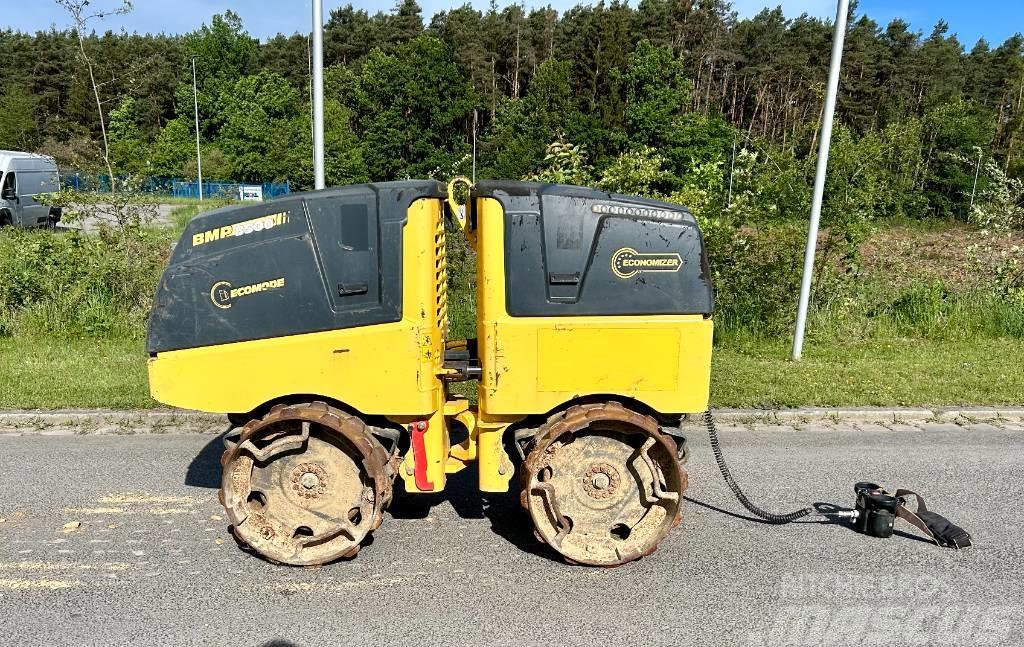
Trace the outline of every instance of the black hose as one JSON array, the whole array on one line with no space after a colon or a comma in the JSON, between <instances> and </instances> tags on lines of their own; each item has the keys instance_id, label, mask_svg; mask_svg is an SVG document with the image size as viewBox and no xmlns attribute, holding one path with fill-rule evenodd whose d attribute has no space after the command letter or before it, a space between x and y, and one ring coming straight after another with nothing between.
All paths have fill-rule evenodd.
<instances>
[{"instance_id":1,"label":"black hose","mask_svg":"<svg viewBox=\"0 0 1024 647\"><path fill-rule=\"evenodd\" d=\"M771 523L778 524L788 523L812 514L814 509L809 507L783 514L770 513L758 507L748 499L730 473L721 450L720 444L712 414L709 408L703 415L703 419L708 431L711 447L722 475L727 484L741 504L753 514Z\"/></svg>"}]
</instances>

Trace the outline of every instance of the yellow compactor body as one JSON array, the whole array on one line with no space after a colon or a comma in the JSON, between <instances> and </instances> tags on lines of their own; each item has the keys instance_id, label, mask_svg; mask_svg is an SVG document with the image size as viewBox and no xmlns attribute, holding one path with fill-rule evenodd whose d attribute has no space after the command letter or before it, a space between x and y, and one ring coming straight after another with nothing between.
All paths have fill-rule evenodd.
<instances>
[{"instance_id":1,"label":"yellow compactor body","mask_svg":"<svg viewBox=\"0 0 1024 647\"><path fill-rule=\"evenodd\" d=\"M154 399L173 406L227 414L239 428L226 437L221 496L237 537L271 560L308 566L355 554L368 533L380 525L398 475L407 493L440 492L449 475L476 461L481 491L505 492L515 485L541 539L572 562L616 565L651 552L679 519L686 482L681 416L707 409L711 354L713 297L701 234L691 213L676 205L558 185L488 181L474 186L464 208L453 204L444 186L431 180L354 186L296 195L257 205L223 208L192 221L175 250L156 295L148 336L150 385ZM446 235L467 236L476 258L476 339L449 339L449 311L472 312L472 303L449 303ZM476 381L476 398L456 394L458 382Z\"/></svg>"}]
</instances>

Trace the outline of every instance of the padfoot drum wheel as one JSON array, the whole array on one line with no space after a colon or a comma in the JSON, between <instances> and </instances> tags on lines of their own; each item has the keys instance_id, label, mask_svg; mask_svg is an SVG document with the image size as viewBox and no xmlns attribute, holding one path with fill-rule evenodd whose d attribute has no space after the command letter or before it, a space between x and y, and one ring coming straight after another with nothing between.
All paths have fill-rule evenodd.
<instances>
[{"instance_id":1,"label":"padfoot drum wheel","mask_svg":"<svg viewBox=\"0 0 1024 647\"><path fill-rule=\"evenodd\" d=\"M591 565L616 566L653 552L670 529L679 522L682 495L687 485L687 475L676 459L676 445L670 437L660 432L656 420L625 408L618 402L577 406L555 416L539 429L529 447L522 478L524 486L522 501L532 517L538 537L572 562Z\"/></svg>"},{"instance_id":2,"label":"padfoot drum wheel","mask_svg":"<svg viewBox=\"0 0 1024 647\"><path fill-rule=\"evenodd\" d=\"M313 565L355 555L367 534L381 525L384 506L391 500L394 473L390 455L359 419L322 403L274 407L264 418L247 423L236 442L222 456L223 473L220 497L231 521L235 537L269 560L292 565Z\"/></svg>"}]
</instances>

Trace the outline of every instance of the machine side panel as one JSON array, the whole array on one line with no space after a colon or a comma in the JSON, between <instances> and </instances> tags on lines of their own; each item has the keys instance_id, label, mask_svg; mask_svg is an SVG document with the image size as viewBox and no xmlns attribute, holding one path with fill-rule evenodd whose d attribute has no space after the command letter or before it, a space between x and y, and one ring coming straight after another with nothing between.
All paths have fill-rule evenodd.
<instances>
[{"instance_id":1,"label":"machine side panel","mask_svg":"<svg viewBox=\"0 0 1024 647\"><path fill-rule=\"evenodd\" d=\"M536 334L537 357L545 360L538 363L536 382L538 391L569 393L579 389L580 374L593 384L591 388L599 392L617 393L670 391L678 388L680 381L681 330L677 326L657 327L632 327L614 328L602 323L599 327L538 327Z\"/></svg>"},{"instance_id":2,"label":"machine side panel","mask_svg":"<svg viewBox=\"0 0 1024 647\"><path fill-rule=\"evenodd\" d=\"M433 415L442 405L442 384L437 375L442 369L444 340L438 322L443 320L436 291L438 257L437 232L443 211L440 199L420 199L410 204L403 216L400 268L402 273L401 320L393 322L240 341L159 352L149 359L150 390L155 400L178 407L225 413L250 411L270 401L294 395L335 399L365 414L421 418ZM369 251L360 249L362 238L351 239L343 232L340 239L358 255L369 256ZM279 314L302 322L307 312L282 305L286 310ZM295 266L271 265L285 272L295 272ZM340 266L328 266L324 272L327 276ZM324 301L328 300L321 286L319 294ZM242 306L248 295L231 307Z\"/></svg>"},{"instance_id":3,"label":"machine side panel","mask_svg":"<svg viewBox=\"0 0 1024 647\"><path fill-rule=\"evenodd\" d=\"M305 194L266 203L225 208L193 220L179 242L158 287L148 329L147 352L154 353L399 321L402 316L402 279L403 229L411 203L418 198L441 196L441 187L435 182L404 182L352 186Z\"/></svg>"},{"instance_id":4,"label":"machine side panel","mask_svg":"<svg viewBox=\"0 0 1024 647\"><path fill-rule=\"evenodd\" d=\"M481 415L510 416L543 413L584 395L620 395L633 398L662 413L696 413L708 407L713 322L702 314L567 316L563 318L510 316L506 308L506 290L529 289L515 282L506 286L504 225L509 217L497 199L479 198L475 206L478 225L478 345L483 371L478 391Z\"/></svg>"}]
</instances>

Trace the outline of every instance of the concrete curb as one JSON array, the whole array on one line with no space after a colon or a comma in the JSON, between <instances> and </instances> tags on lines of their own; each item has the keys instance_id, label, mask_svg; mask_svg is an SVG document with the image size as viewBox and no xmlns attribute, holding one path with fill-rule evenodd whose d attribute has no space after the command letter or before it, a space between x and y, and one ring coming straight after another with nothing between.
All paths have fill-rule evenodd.
<instances>
[{"instance_id":1,"label":"concrete curb","mask_svg":"<svg viewBox=\"0 0 1024 647\"><path fill-rule=\"evenodd\" d=\"M164 409L125 411L93 409L70 410L0 410L0 435L124 435L147 434L219 434L231 428L225 416L191 411ZM925 423L969 424L982 422L1024 423L1024 407L874 408L837 408L815 407L792 409L722 409L714 411L716 420L721 423L792 426L819 423L847 424L895 425Z\"/></svg>"},{"instance_id":2,"label":"concrete curb","mask_svg":"<svg viewBox=\"0 0 1024 647\"><path fill-rule=\"evenodd\" d=\"M854 424L861 423L889 424L934 422L963 423L999 421L1012 422L1024 422L1024 408L1016 407L950 407L928 408L842 408L813 407L807 408L768 410L746 409L720 409L713 412L717 421L741 423L784 424L825 422Z\"/></svg>"},{"instance_id":3,"label":"concrete curb","mask_svg":"<svg viewBox=\"0 0 1024 647\"><path fill-rule=\"evenodd\" d=\"M0 434L75 435L193 434L219 434L231 428L225 415L179 410L150 410L126 411L91 409L69 410L14 410L0 411Z\"/></svg>"}]
</instances>

